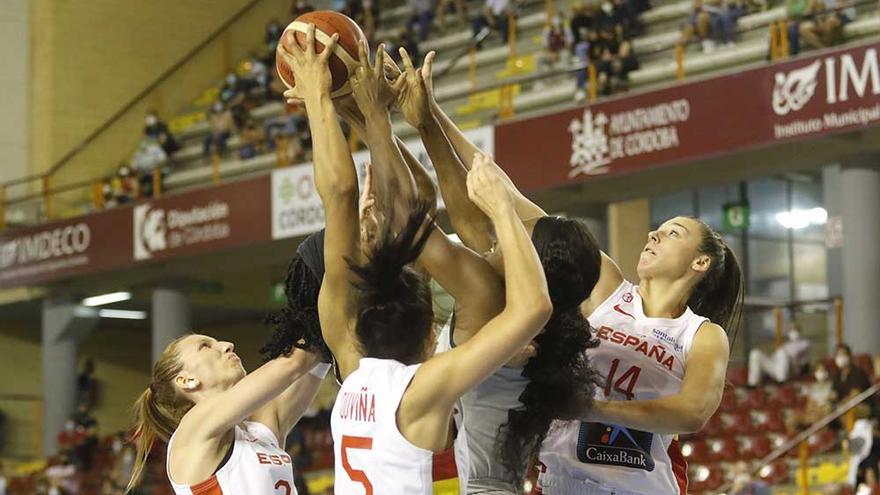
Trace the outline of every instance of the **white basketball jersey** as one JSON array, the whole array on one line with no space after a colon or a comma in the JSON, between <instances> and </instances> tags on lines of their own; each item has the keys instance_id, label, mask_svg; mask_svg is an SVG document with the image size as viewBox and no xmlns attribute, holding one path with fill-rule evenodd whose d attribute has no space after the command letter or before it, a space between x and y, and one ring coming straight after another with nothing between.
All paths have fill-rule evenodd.
<instances>
[{"instance_id":1,"label":"white basketball jersey","mask_svg":"<svg viewBox=\"0 0 880 495\"><path fill-rule=\"evenodd\" d=\"M501 465L496 449L499 427L508 422L508 411L523 405L518 399L530 381L522 376L522 368L502 367L479 384L466 392L458 401L453 415L458 432L454 443L455 457L459 476L461 493L478 493L487 487L497 488L499 493L503 491L515 492L517 484L512 474ZM453 336L454 328L448 323L440 333L435 353L448 351L454 347Z\"/></svg>"},{"instance_id":2,"label":"white basketball jersey","mask_svg":"<svg viewBox=\"0 0 880 495\"><path fill-rule=\"evenodd\" d=\"M168 477L176 495L260 495L268 493L282 495L296 495L293 478L292 459L279 445L274 433L266 426L258 422L246 421L241 425L234 426L234 439L231 454L224 464L209 479L194 485L185 485L176 483L172 480L169 469ZM167 447L169 461L174 436L172 435Z\"/></svg>"},{"instance_id":3,"label":"white basketball jersey","mask_svg":"<svg viewBox=\"0 0 880 495\"><path fill-rule=\"evenodd\" d=\"M331 422L335 459L335 493L342 495L432 495L432 452L415 446L403 437L396 424L396 414L403 395L420 365L408 366L395 360L362 358L358 369L348 376L342 385L332 411Z\"/></svg>"},{"instance_id":4,"label":"white basketball jersey","mask_svg":"<svg viewBox=\"0 0 880 495\"><path fill-rule=\"evenodd\" d=\"M538 482L547 494L579 493L577 486L599 486L609 493L657 495L662 494L685 494L687 487L687 466L681 454L675 435L662 435L606 424L571 421L556 423L542 446L539 457L541 474ZM693 313L689 308L677 319L645 317L637 286L624 281L612 295L590 314L589 320L600 345L588 351L590 361L602 377L596 400L645 400L676 394L682 386L688 352L698 329L707 319Z\"/></svg>"}]
</instances>

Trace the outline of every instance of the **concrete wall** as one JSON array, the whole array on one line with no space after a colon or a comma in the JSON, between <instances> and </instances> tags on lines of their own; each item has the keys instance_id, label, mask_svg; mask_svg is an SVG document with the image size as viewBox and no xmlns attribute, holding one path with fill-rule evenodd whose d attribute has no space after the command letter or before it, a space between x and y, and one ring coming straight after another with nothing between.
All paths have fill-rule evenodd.
<instances>
[{"instance_id":1,"label":"concrete wall","mask_svg":"<svg viewBox=\"0 0 880 495\"><path fill-rule=\"evenodd\" d=\"M27 175L29 78L30 36L30 4L28 0L4 0L0 15L0 60L3 60L3 69L0 73L0 107L4 110L0 114L0 183Z\"/></svg>"},{"instance_id":2,"label":"concrete wall","mask_svg":"<svg viewBox=\"0 0 880 495\"><path fill-rule=\"evenodd\" d=\"M251 0L152 0L148 2L121 2L113 0L94 0L87 2L35 0L33 4L33 69L31 171L37 173L48 169L126 103ZM290 4L287 0L259 0L257 5L174 76L128 113L113 127L87 148L53 181L56 186L80 181L111 172L121 159L128 158L140 138L144 113L150 107L169 117L184 111L203 90L218 83L227 70L262 43L265 22L274 17L285 22ZM59 198L59 209L75 199L75 195ZM88 197L88 190L79 195Z\"/></svg>"}]
</instances>

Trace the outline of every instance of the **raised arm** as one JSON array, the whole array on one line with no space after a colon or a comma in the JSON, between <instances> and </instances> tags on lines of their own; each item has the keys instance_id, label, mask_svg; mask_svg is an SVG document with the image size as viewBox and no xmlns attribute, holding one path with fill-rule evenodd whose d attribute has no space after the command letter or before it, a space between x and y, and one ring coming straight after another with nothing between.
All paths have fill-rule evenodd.
<instances>
[{"instance_id":1,"label":"raised arm","mask_svg":"<svg viewBox=\"0 0 880 495\"><path fill-rule=\"evenodd\" d=\"M484 153L469 140L442 108L433 96L433 89L430 60L426 59L426 62L422 69L422 73L429 96L432 112L464 168L470 170L475 153ZM544 211L520 192L506 174L502 172L502 179L514 197L514 203L517 214L523 222L547 215ZM478 222L479 218L468 216L462 221ZM441 179L441 192L446 185Z\"/></svg>"},{"instance_id":2,"label":"raised arm","mask_svg":"<svg viewBox=\"0 0 880 495\"><path fill-rule=\"evenodd\" d=\"M326 224L324 245L325 271L318 300L319 316L324 339L334 355L344 379L357 365L360 357L353 332L356 310L349 261L357 262L360 258L359 230L357 205L358 193L357 174L330 96L331 78L327 63L335 45L336 35L320 54L314 53L315 25L309 25L305 49L300 47L294 38L290 43L291 51L282 51L282 55L297 74L297 87L284 96L302 99L305 103L313 144L313 157L316 185L324 207Z\"/></svg>"},{"instance_id":3,"label":"raised arm","mask_svg":"<svg viewBox=\"0 0 880 495\"><path fill-rule=\"evenodd\" d=\"M708 322L703 324L697 333L687 359L686 370L680 393L655 399L644 400L595 402L593 412L583 420L608 423L630 428L664 434L694 433L700 431L717 409L720 403L725 383L725 377L729 356L729 346L726 333L720 326Z\"/></svg>"},{"instance_id":4,"label":"raised arm","mask_svg":"<svg viewBox=\"0 0 880 495\"><path fill-rule=\"evenodd\" d=\"M511 195L504 186L495 165L481 154L475 161L468 178L468 188L471 198L492 220L499 243L504 251L504 263L507 276L505 285L506 303L504 309L467 342L448 352L437 355L423 364L415 376L402 404L401 414L405 411L407 419L416 423L423 419L439 426L447 417L454 402L466 391L481 382L521 350L544 326L552 312L547 285L540 262L525 228L515 212Z\"/></svg>"},{"instance_id":5,"label":"raised arm","mask_svg":"<svg viewBox=\"0 0 880 495\"><path fill-rule=\"evenodd\" d=\"M275 398L311 369L316 360L314 354L295 348L291 354L274 359L246 376L228 390L199 402L183 417L177 431L175 444L187 449L194 446L197 448L205 442L217 442L235 425L252 415ZM278 435L277 425L267 424Z\"/></svg>"},{"instance_id":6,"label":"raised arm","mask_svg":"<svg viewBox=\"0 0 880 495\"><path fill-rule=\"evenodd\" d=\"M359 65L351 79L353 96L365 120L365 139L371 155L376 181L375 187L380 209L388 220L401 223L407 216L406 208L417 199L417 191L415 182L404 162L393 136L388 107L394 98L393 90L386 80L383 69L385 54L384 45L380 45L373 66L369 62L365 45L359 46Z\"/></svg>"}]
</instances>

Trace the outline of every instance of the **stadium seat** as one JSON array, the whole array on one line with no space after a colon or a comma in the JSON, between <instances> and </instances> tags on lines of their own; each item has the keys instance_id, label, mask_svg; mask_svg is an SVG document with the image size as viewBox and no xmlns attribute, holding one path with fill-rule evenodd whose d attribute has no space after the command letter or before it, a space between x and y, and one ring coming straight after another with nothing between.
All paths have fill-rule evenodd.
<instances>
[{"instance_id":1,"label":"stadium seat","mask_svg":"<svg viewBox=\"0 0 880 495\"><path fill-rule=\"evenodd\" d=\"M772 408L774 409L753 411L751 414L753 425L764 433L772 432L777 433L785 433L786 431L782 410L777 408Z\"/></svg>"},{"instance_id":2,"label":"stadium seat","mask_svg":"<svg viewBox=\"0 0 880 495\"><path fill-rule=\"evenodd\" d=\"M711 458L711 454L707 442L701 439L685 441L682 445L682 455L684 456L688 463L695 463L700 464L708 462Z\"/></svg>"},{"instance_id":3,"label":"stadium seat","mask_svg":"<svg viewBox=\"0 0 880 495\"><path fill-rule=\"evenodd\" d=\"M743 387L747 385L748 373L748 369L744 367L740 367L731 369L728 374L728 379L734 386L739 387Z\"/></svg>"},{"instance_id":4,"label":"stadium seat","mask_svg":"<svg viewBox=\"0 0 880 495\"><path fill-rule=\"evenodd\" d=\"M740 459L755 460L763 458L772 451L771 442L768 436L761 434L743 437L740 440Z\"/></svg>"},{"instance_id":5,"label":"stadium seat","mask_svg":"<svg viewBox=\"0 0 880 495\"><path fill-rule=\"evenodd\" d=\"M718 489L724 482L724 471L719 465L694 465L689 469L690 491L695 493L708 491Z\"/></svg>"},{"instance_id":6,"label":"stadium seat","mask_svg":"<svg viewBox=\"0 0 880 495\"><path fill-rule=\"evenodd\" d=\"M772 486L776 485L783 484L789 481L790 473L789 467L787 462L783 460L779 460L765 467L759 472L759 477L768 484Z\"/></svg>"},{"instance_id":7,"label":"stadium seat","mask_svg":"<svg viewBox=\"0 0 880 495\"><path fill-rule=\"evenodd\" d=\"M800 394L797 386L791 383L787 383L777 388L769 397L767 403L768 406L776 408L791 408L800 407L803 403L801 394Z\"/></svg>"},{"instance_id":8,"label":"stadium seat","mask_svg":"<svg viewBox=\"0 0 880 495\"><path fill-rule=\"evenodd\" d=\"M707 441L709 448L709 458L715 462L726 461L732 462L739 459L739 445L737 439L734 437L723 437Z\"/></svg>"},{"instance_id":9,"label":"stadium seat","mask_svg":"<svg viewBox=\"0 0 880 495\"><path fill-rule=\"evenodd\" d=\"M751 434L753 430L753 426L750 412L745 411L740 411L723 415L721 416L723 428L721 433L724 435L744 435Z\"/></svg>"},{"instance_id":10,"label":"stadium seat","mask_svg":"<svg viewBox=\"0 0 880 495\"><path fill-rule=\"evenodd\" d=\"M768 400L767 394L764 389L760 388L748 390L740 403L740 409L747 411L758 409L766 407Z\"/></svg>"},{"instance_id":11,"label":"stadium seat","mask_svg":"<svg viewBox=\"0 0 880 495\"><path fill-rule=\"evenodd\" d=\"M826 452L833 448L836 444L836 434L829 428L825 428L810 436L808 440L810 455L812 456Z\"/></svg>"}]
</instances>

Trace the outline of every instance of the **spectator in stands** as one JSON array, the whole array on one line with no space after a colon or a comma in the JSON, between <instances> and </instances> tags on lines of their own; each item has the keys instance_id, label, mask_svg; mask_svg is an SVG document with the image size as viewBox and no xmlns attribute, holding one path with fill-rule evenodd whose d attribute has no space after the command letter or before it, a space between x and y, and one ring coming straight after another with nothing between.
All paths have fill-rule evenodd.
<instances>
[{"instance_id":1,"label":"spectator in stands","mask_svg":"<svg viewBox=\"0 0 880 495\"><path fill-rule=\"evenodd\" d=\"M765 375L769 376L778 383L782 383L793 377L800 376L809 364L810 354L810 341L802 336L797 326L793 322L787 332L785 342L770 355L764 353L758 349L752 349L749 354L748 373L748 386L753 387L758 386Z\"/></svg>"},{"instance_id":2,"label":"spectator in stands","mask_svg":"<svg viewBox=\"0 0 880 495\"><path fill-rule=\"evenodd\" d=\"M584 66L590 62L590 43L588 37L589 35L587 27L580 27L577 36L579 40L574 47L574 54L578 66ZM588 73L586 69L575 72L576 84L575 101L583 101L587 95Z\"/></svg>"},{"instance_id":3,"label":"spectator in stands","mask_svg":"<svg viewBox=\"0 0 880 495\"><path fill-rule=\"evenodd\" d=\"M863 370L853 362L851 348L846 344L839 344L836 350L834 360L837 370L833 377L833 387L838 405L870 387L871 383L865 371Z\"/></svg>"},{"instance_id":4,"label":"spectator in stands","mask_svg":"<svg viewBox=\"0 0 880 495\"><path fill-rule=\"evenodd\" d=\"M171 157L174 153L180 149L180 146L164 121L161 120L155 111L149 111L145 118L145 123L144 134L146 138L150 138L156 140L160 145L168 157Z\"/></svg>"},{"instance_id":5,"label":"spectator in stands","mask_svg":"<svg viewBox=\"0 0 880 495\"><path fill-rule=\"evenodd\" d=\"M618 36L620 40L626 40L638 35L641 29L637 12L631 8L628 0L613 0L612 5L612 14L611 16L618 31Z\"/></svg>"},{"instance_id":6,"label":"spectator in stands","mask_svg":"<svg viewBox=\"0 0 880 495\"><path fill-rule=\"evenodd\" d=\"M204 142L203 153L206 158L213 154L224 155L227 150L227 142L235 128L232 114L227 110L222 102L220 101L214 103L208 118L209 121L210 131Z\"/></svg>"},{"instance_id":7,"label":"spectator in stands","mask_svg":"<svg viewBox=\"0 0 880 495\"><path fill-rule=\"evenodd\" d=\"M254 105L254 98L261 88L257 81L246 78L241 78L234 72L230 72L226 77L224 85L220 90L219 99L231 113L236 125L239 127L243 126L250 110Z\"/></svg>"},{"instance_id":8,"label":"spectator in stands","mask_svg":"<svg viewBox=\"0 0 880 495\"><path fill-rule=\"evenodd\" d=\"M49 495L57 494L58 495L75 495L79 493L79 481L76 468L67 455L62 455L59 462L53 464L46 468L45 475L49 483Z\"/></svg>"},{"instance_id":9,"label":"spectator in stands","mask_svg":"<svg viewBox=\"0 0 880 495\"><path fill-rule=\"evenodd\" d=\"M577 2L572 5L572 16L570 22L570 27L573 37L573 47L579 43L587 40L586 33L596 29L596 18L595 5L592 3L581 2Z\"/></svg>"},{"instance_id":10,"label":"spectator in stands","mask_svg":"<svg viewBox=\"0 0 880 495\"><path fill-rule=\"evenodd\" d=\"M120 205L124 204L140 196L138 181L130 166L124 162L120 162L116 175L111 179L111 189L115 204Z\"/></svg>"},{"instance_id":11,"label":"spectator in stands","mask_svg":"<svg viewBox=\"0 0 880 495\"><path fill-rule=\"evenodd\" d=\"M410 25L404 25L399 31L397 39L385 41L386 49L389 55L399 66L403 63L399 52L399 48L403 47L407 52L412 60L419 60L421 57L417 36L413 33Z\"/></svg>"},{"instance_id":12,"label":"spectator in stands","mask_svg":"<svg viewBox=\"0 0 880 495\"><path fill-rule=\"evenodd\" d=\"M243 160L249 159L265 152L264 146L265 138L265 134L262 128L257 125L251 118L245 125L240 135L240 139L239 158Z\"/></svg>"},{"instance_id":13,"label":"spectator in stands","mask_svg":"<svg viewBox=\"0 0 880 495\"><path fill-rule=\"evenodd\" d=\"M694 0L692 14L689 23L684 26L679 42L679 46L685 46L696 36L701 43L704 53L711 53L715 48L715 39L720 28L723 13L718 0Z\"/></svg>"},{"instance_id":14,"label":"spectator in stands","mask_svg":"<svg viewBox=\"0 0 880 495\"><path fill-rule=\"evenodd\" d=\"M258 88L268 94L271 80L266 64L253 52L246 63L247 75L247 79L253 82L254 89Z\"/></svg>"},{"instance_id":15,"label":"spectator in stands","mask_svg":"<svg viewBox=\"0 0 880 495\"><path fill-rule=\"evenodd\" d=\"M768 485L763 481L759 479L753 479L750 473L748 464L744 461L739 461L734 465L733 474L732 495L771 495L772 491Z\"/></svg>"},{"instance_id":16,"label":"spectator in stands","mask_svg":"<svg viewBox=\"0 0 880 495\"><path fill-rule=\"evenodd\" d=\"M463 26L467 25L468 11L467 6L464 0L439 0L439 4L437 10L437 16L438 26L442 32L445 32L447 27L447 16L451 7L454 7L459 19L460 24Z\"/></svg>"},{"instance_id":17,"label":"spectator in stands","mask_svg":"<svg viewBox=\"0 0 880 495\"><path fill-rule=\"evenodd\" d=\"M552 18L550 23L544 30L544 47L545 51L543 61L546 69L551 70L562 60L565 64L567 56L571 51L574 38L570 28L566 23L562 15L557 12Z\"/></svg>"},{"instance_id":18,"label":"spectator in stands","mask_svg":"<svg viewBox=\"0 0 880 495\"><path fill-rule=\"evenodd\" d=\"M488 28L497 31L501 38L503 43L507 45L509 34L509 18L514 14L513 7L510 0L486 0L482 12L474 19L473 26L474 37L483 30ZM476 46L481 49L482 42Z\"/></svg>"},{"instance_id":19,"label":"spectator in stands","mask_svg":"<svg viewBox=\"0 0 880 495\"><path fill-rule=\"evenodd\" d=\"M827 368L823 362L816 363L814 371L814 382L810 384L806 396L807 400L799 422L802 427L809 425L817 421L831 412L834 398L834 392Z\"/></svg>"},{"instance_id":20,"label":"spectator in stands","mask_svg":"<svg viewBox=\"0 0 880 495\"><path fill-rule=\"evenodd\" d=\"M95 368L94 359L91 357L86 357L83 361L82 369L77 378L77 402L78 406L85 406L87 410L92 410L97 402L98 387L98 383L94 376Z\"/></svg>"},{"instance_id":21,"label":"spectator in stands","mask_svg":"<svg viewBox=\"0 0 880 495\"><path fill-rule=\"evenodd\" d=\"M162 167L167 161L167 156L157 140L150 138L146 138L142 140L132 156L131 161L133 167L138 177L140 196L147 197L153 197L154 173L160 173L160 181L164 175Z\"/></svg>"},{"instance_id":22,"label":"spectator in stands","mask_svg":"<svg viewBox=\"0 0 880 495\"><path fill-rule=\"evenodd\" d=\"M291 12L291 18L295 19L301 15L315 10L313 6L304 0L292 0L291 5L290 14Z\"/></svg>"},{"instance_id":23,"label":"spectator in stands","mask_svg":"<svg viewBox=\"0 0 880 495\"><path fill-rule=\"evenodd\" d=\"M719 42L727 46L733 45L738 39L738 32L737 28L739 19L747 13L747 8L745 4L745 0L727 0L718 22L719 35Z\"/></svg>"},{"instance_id":24,"label":"spectator in stands","mask_svg":"<svg viewBox=\"0 0 880 495\"><path fill-rule=\"evenodd\" d=\"M601 61L598 65L598 91L605 95L609 95L627 90L629 86L629 73L638 69L639 63L632 48L632 43L628 41L624 41L618 45L616 54L611 52L613 45L606 48Z\"/></svg>"},{"instance_id":25,"label":"spectator in stands","mask_svg":"<svg viewBox=\"0 0 880 495\"><path fill-rule=\"evenodd\" d=\"M786 0L786 8L788 19L788 36L790 55L797 55L801 50L801 40L812 48L821 48L824 46L818 33L818 28L815 21L818 15L821 11L821 5L820 0Z\"/></svg>"},{"instance_id":26,"label":"spectator in stands","mask_svg":"<svg viewBox=\"0 0 880 495\"><path fill-rule=\"evenodd\" d=\"M275 55L275 51L279 42L283 29L281 25L277 19L273 19L266 24L264 39L265 44L268 55L274 62Z\"/></svg>"},{"instance_id":27,"label":"spectator in stands","mask_svg":"<svg viewBox=\"0 0 880 495\"><path fill-rule=\"evenodd\" d=\"M411 10L410 17L405 25L412 31L414 26L418 26L418 32L420 41L424 41L429 37L434 18L435 13L433 0L408 0L408 4Z\"/></svg>"}]
</instances>

